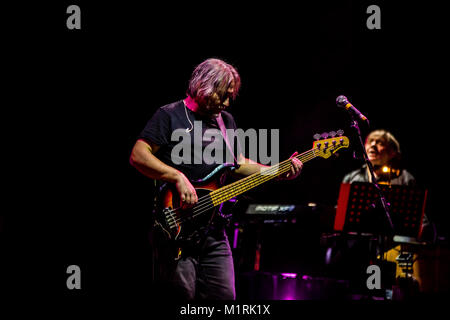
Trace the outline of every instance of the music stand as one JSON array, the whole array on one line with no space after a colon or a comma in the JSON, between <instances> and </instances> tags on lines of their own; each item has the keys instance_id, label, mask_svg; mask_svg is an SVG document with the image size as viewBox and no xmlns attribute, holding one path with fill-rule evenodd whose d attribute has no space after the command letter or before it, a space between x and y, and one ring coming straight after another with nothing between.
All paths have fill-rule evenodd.
<instances>
[{"instance_id":1,"label":"music stand","mask_svg":"<svg viewBox=\"0 0 450 320\"><path fill-rule=\"evenodd\" d=\"M379 194L372 183L356 182L351 184L347 183L341 184L336 212L334 228L337 231L349 232L383 234L385 231L374 213L376 204L379 200ZM427 195L427 190L417 186L389 185L380 185L382 191L385 195L392 215L392 221L394 225L394 236L400 236L402 240L410 238L415 239L420 237L422 229L422 223L425 210Z\"/></svg>"},{"instance_id":2,"label":"music stand","mask_svg":"<svg viewBox=\"0 0 450 320\"><path fill-rule=\"evenodd\" d=\"M389 283L394 280L396 274L403 275L399 270L403 269L404 276L409 282L412 278L415 253L422 243L417 240L421 235L427 196L427 190L417 186L387 185L379 185L388 206L394 228L393 230L379 207L380 193L372 183L355 182L351 184L345 183L341 184L335 218L334 229L343 233L344 237L357 235L357 239L369 239L378 238L378 245L376 254L368 247L368 258L387 270L392 270L388 274L394 276L387 278ZM391 238L392 242L387 245L380 239ZM396 267L392 269L394 260ZM393 259L392 255L399 255Z\"/></svg>"}]
</instances>

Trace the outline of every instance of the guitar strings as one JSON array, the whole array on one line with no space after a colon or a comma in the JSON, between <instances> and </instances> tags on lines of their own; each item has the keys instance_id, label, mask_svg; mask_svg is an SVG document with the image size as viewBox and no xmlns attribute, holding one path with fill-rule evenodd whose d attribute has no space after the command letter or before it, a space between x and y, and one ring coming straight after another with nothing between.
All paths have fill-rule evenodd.
<instances>
[{"instance_id":1,"label":"guitar strings","mask_svg":"<svg viewBox=\"0 0 450 320\"><path fill-rule=\"evenodd\" d=\"M261 182L258 185L263 183L273 178L275 178L274 174L268 174L262 175L259 173L255 173L257 174L247 177L252 179L249 179L243 185L238 188L245 192L247 187L258 182ZM204 196L201 202L197 203L198 206L192 210L192 214L188 218L194 217L214 207L214 205L211 201L209 193L208 195ZM270 171L278 170L280 172L275 176L278 176L290 170L290 158L277 165L270 168L266 170L266 173L270 173ZM222 200L230 196L226 194L232 189L232 184L227 186L226 190L222 190L218 195L217 200L224 202L226 202ZM177 223L184 220L184 216L189 214L191 212L187 212L177 217L175 221ZM303 158L305 162L310 160L316 156L314 155ZM295 157L297 158L305 154L315 150L311 150L301 155ZM238 182L243 183L240 179Z\"/></svg>"},{"instance_id":2,"label":"guitar strings","mask_svg":"<svg viewBox=\"0 0 450 320\"><path fill-rule=\"evenodd\" d=\"M220 201L228 197L229 190L237 189L238 190L243 188L245 192L245 187L251 185L255 182L261 181L262 183L268 180L262 177L268 177L268 179L276 178L273 176L278 176L286 172L281 170L285 170L286 166L290 167L291 163L291 158L267 169L262 173L260 172L250 179L244 183L240 187L234 188L234 185L240 184L240 181L236 181L236 182L226 186L222 191L217 192L217 190L211 193L216 196L216 200ZM306 155L303 160L307 161L313 158L306 159ZM303 155L312 151L311 150L304 153ZM270 172L274 170L276 171L274 173Z\"/></svg>"},{"instance_id":3,"label":"guitar strings","mask_svg":"<svg viewBox=\"0 0 450 320\"><path fill-rule=\"evenodd\" d=\"M228 185L219 192L216 196L219 195L216 199L222 203L226 201L225 199L230 196L227 193L232 190L234 184L241 184L243 179L247 179L247 181L237 188L241 191L238 195L246 191L248 186L255 187L273 178L275 174L269 174L261 175L261 173L256 173L252 175ZM180 215L168 224L172 226L187 219L192 218L215 207L211 200L210 194L200 197L200 201L197 202L196 207L191 210L192 214L188 211ZM273 166L266 170L266 173L278 169L276 176L278 176L286 172L290 169L290 160L293 158L289 158L277 165ZM302 160L305 162L310 160L316 157L316 152L317 148L315 148L294 157L296 158L306 157ZM172 212L182 209L180 206L179 208L173 209ZM313 153L313 155L308 155L308 153ZM332 149L336 148L333 145ZM213 193L218 190L216 190L211 193Z\"/></svg>"},{"instance_id":4,"label":"guitar strings","mask_svg":"<svg viewBox=\"0 0 450 320\"><path fill-rule=\"evenodd\" d=\"M256 186L274 178L290 170L292 157L285 160L277 165L271 167L264 172L266 174L257 173L243 179L248 179L239 188L241 191L245 192L248 186L256 183ZM187 218L192 218L202 213L207 211L215 206L211 201L210 194L200 197L200 200L192 211L192 214L187 217L184 217L191 212L187 212L171 221L177 224L184 221ZM233 189L233 185L241 183L243 182L239 180L225 187L226 188L215 194L220 202L225 202L225 201L221 201L229 197L229 191ZM315 151L318 149L314 148L292 158L299 158L304 157L303 161L306 162L316 157ZM180 207L171 211L177 211L181 209Z\"/></svg>"},{"instance_id":5,"label":"guitar strings","mask_svg":"<svg viewBox=\"0 0 450 320\"><path fill-rule=\"evenodd\" d=\"M178 218L174 220L173 219L169 225L172 226L174 222L176 224L181 223L187 220L195 217L215 207L215 205L211 202L206 202L208 203L204 203L199 207L198 207L193 210L192 209L192 214L189 214L190 212L183 213L182 215L178 216ZM254 185L256 186L274 178L272 175L265 175L259 180L260 184ZM290 165L289 165L285 167L288 167L281 170L280 169L280 174L282 174L290 170ZM305 162L309 160L311 159L305 159ZM246 186L250 185L246 182ZM246 192L245 188L243 188L244 190L242 191Z\"/></svg>"},{"instance_id":6,"label":"guitar strings","mask_svg":"<svg viewBox=\"0 0 450 320\"><path fill-rule=\"evenodd\" d=\"M238 189L244 189L244 193L246 191L245 188L250 184L254 184L255 180L257 182L262 177L267 176L268 178L263 180L262 183L273 178L274 173L261 175L261 173L257 173L235 182L226 186L218 193L216 193L218 190L212 192L204 197L206 201L209 200L208 196L215 193L216 197L216 200L223 202L222 200L226 198L228 193L230 189L233 189L233 185L241 184L243 179L249 180L242 184ZM279 169L280 167L280 171L275 175L278 176L284 173L290 169L285 170L287 164L290 168L291 158L285 160L277 165L273 166L265 171L268 172ZM304 157L303 161L305 162L310 160L316 157L316 150L320 150L316 147L294 157L298 159ZM336 146L332 146L331 149L332 150L336 149ZM201 204L202 201L198 201L197 205ZM199 209L194 207L193 212L195 209Z\"/></svg>"},{"instance_id":7,"label":"guitar strings","mask_svg":"<svg viewBox=\"0 0 450 320\"><path fill-rule=\"evenodd\" d=\"M256 173L249 176L225 186L225 188L221 188L218 190L223 189L218 193L215 194L220 196L218 198L223 197L223 194L229 193L229 189L233 189L233 185L244 183L243 186L247 186L249 184L262 177L260 173ZM217 189L209 194L202 197L199 200L196 204L197 208L193 208L193 210L198 209L198 206L200 206L206 201L213 200L209 198L211 194L217 191ZM277 165L273 166L265 171L268 172L279 168L283 168L286 164L290 164L291 157L290 159L285 160ZM312 149L304 153L295 157L296 158L305 155L306 153L314 151L316 149ZM176 208L171 211L177 211L181 209L181 207ZM272 174L265 174L264 176L272 177ZM306 162L313 158L308 158L310 159L305 159ZM285 173L280 171L280 174ZM248 180L243 182L243 180ZM222 193L222 195L219 194Z\"/></svg>"}]
</instances>

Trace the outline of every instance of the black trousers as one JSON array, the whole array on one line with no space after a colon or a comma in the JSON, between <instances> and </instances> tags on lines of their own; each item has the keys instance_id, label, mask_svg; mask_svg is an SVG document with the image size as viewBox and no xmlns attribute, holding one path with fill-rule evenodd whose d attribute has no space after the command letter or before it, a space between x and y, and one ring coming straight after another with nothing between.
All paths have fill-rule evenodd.
<instances>
[{"instance_id":1,"label":"black trousers","mask_svg":"<svg viewBox=\"0 0 450 320\"><path fill-rule=\"evenodd\" d=\"M158 281L159 293L163 292L173 300L183 301L196 300L235 300L235 279L233 257L227 236L224 230L221 230L209 235L197 246L187 251L182 258L175 262L163 265L164 276ZM158 298L162 298L161 294Z\"/></svg>"}]
</instances>

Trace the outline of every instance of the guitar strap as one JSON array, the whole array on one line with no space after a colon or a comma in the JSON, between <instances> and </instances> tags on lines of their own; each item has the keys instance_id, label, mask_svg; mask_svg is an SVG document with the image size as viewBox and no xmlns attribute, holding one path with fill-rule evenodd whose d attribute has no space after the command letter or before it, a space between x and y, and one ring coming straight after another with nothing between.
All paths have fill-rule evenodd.
<instances>
[{"instance_id":1,"label":"guitar strap","mask_svg":"<svg viewBox=\"0 0 450 320\"><path fill-rule=\"evenodd\" d=\"M234 159L234 165L237 169L239 167L238 162L232 147L228 139L226 132L226 128L224 124L224 123L221 112L219 115L216 119L226 144Z\"/></svg>"}]
</instances>

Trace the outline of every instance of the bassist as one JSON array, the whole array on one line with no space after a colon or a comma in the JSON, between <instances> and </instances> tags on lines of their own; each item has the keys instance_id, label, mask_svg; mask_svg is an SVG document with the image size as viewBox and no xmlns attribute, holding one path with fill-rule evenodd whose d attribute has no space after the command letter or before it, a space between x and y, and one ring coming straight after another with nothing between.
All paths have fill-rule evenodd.
<instances>
[{"instance_id":1,"label":"bassist","mask_svg":"<svg viewBox=\"0 0 450 320\"><path fill-rule=\"evenodd\" d=\"M172 135L175 130L183 130L188 134L194 135L194 124L201 122L202 130L215 129L223 133L225 129L237 129L232 115L225 110L236 97L240 87L240 76L234 67L219 59L208 59L196 67L192 74L185 99L169 104L158 109L139 136L130 156L130 163L140 172L149 178L168 183L173 186L174 192L179 199L181 208L188 209L199 202L199 195L193 183L207 176L218 164L203 158L203 151L210 142L202 140L201 153L196 152L195 137L189 140L191 153L180 155L173 152L178 141L173 141ZM173 297L185 300L201 299L218 300L235 300L233 259L224 226L204 235L200 244L196 242L186 248L177 260L165 266L165 289L170 291ZM236 152L231 151L237 165L233 173L245 177L258 172L266 166L244 158L238 147ZM294 179L299 175L303 164L298 158L292 158L290 170L282 174L281 179ZM222 152L225 156L230 146L224 143ZM183 159L188 161L181 161L177 156Z\"/></svg>"}]
</instances>

